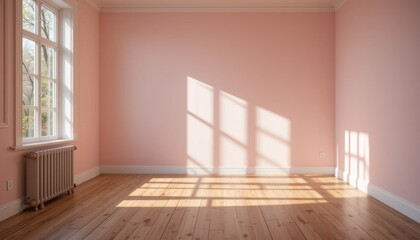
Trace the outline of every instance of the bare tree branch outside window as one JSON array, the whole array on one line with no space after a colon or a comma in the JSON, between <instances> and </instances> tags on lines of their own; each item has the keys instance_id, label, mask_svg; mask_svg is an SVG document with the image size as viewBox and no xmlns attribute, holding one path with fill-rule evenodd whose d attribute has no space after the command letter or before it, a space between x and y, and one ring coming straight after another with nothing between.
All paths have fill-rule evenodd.
<instances>
[{"instance_id":1,"label":"bare tree branch outside window","mask_svg":"<svg viewBox=\"0 0 420 240\"><path fill-rule=\"evenodd\" d=\"M23 94L22 98L23 110L22 120L23 132L23 137L33 137L34 121L34 107L41 106L41 121L41 136L51 135L51 124L53 120L51 109L54 103L54 96L53 91L55 91L53 80L55 77L55 49L39 42L34 43L31 39L23 40L22 62L23 70ZM22 26L23 30L38 35L47 40L55 42L56 34L55 30L56 24L56 14L43 5L39 8L38 1L30 0L22 0ZM40 99L37 99L36 96L38 91L37 86L41 86ZM40 46L41 56L38 56L37 50ZM40 22L39 33L37 23ZM40 72L36 69L40 66Z\"/></svg>"}]
</instances>

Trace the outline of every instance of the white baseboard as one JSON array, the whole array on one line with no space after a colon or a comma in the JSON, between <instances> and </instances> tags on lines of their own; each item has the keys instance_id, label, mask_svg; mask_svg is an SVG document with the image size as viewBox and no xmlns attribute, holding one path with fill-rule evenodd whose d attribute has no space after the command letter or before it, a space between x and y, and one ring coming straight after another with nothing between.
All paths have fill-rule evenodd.
<instances>
[{"instance_id":1,"label":"white baseboard","mask_svg":"<svg viewBox=\"0 0 420 240\"><path fill-rule=\"evenodd\" d=\"M98 167L96 167L78 174L74 176L74 183L78 185L91 179L100 175L100 168Z\"/></svg>"},{"instance_id":2,"label":"white baseboard","mask_svg":"<svg viewBox=\"0 0 420 240\"><path fill-rule=\"evenodd\" d=\"M172 166L101 166L100 169L101 174L227 174L225 175L231 174L235 175L254 174L266 175L279 174L329 174L333 175L335 167L280 167L276 168L270 167L261 167L239 168L216 168L210 167L198 168L194 167Z\"/></svg>"},{"instance_id":3,"label":"white baseboard","mask_svg":"<svg viewBox=\"0 0 420 240\"><path fill-rule=\"evenodd\" d=\"M29 206L24 203L26 197L22 197L20 198L15 200L11 202L1 205L0 206L0 221L1 221L19 213ZM74 181L76 184L80 184L93 178L100 175L100 168L96 167L81 173L74 176Z\"/></svg>"},{"instance_id":4,"label":"white baseboard","mask_svg":"<svg viewBox=\"0 0 420 240\"><path fill-rule=\"evenodd\" d=\"M383 189L376 186L372 184L368 184L368 194L387 205L393 208L399 212L405 215L419 223L420 223L420 206L419 206L404 199Z\"/></svg>"},{"instance_id":5,"label":"white baseboard","mask_svg":"<svg viewBox=\"0 0 420 240\"><path fill-rule=\"evenodd\" d=\"M371 196L394 209L410 218L419 223L420 223L420 206L419 206L383 189L361 179L357 178L357 176L352 175L346 172L336 169L336 177L341 179L346 182Z\"/></svg>"},{"instance_id":6,"label":"white baseboard","mask_svg":"<svg viewBox=\"0 0 420 240\"><path fill-rule=\"evenodd\" d=\"M185 174L186 172L184 167L172 166L101 166L100 169L101 174Z\"/></svg>"},{"instance_id":7,"label":"white baseboard","mask_svg":"<svg viewBox=\"0 0 420 240\"><path fill-rule=\"evenodd\" d=\"M0 221L4 220L22 211L26 208L28 207L28 206L24 204L25 197L21 197L21 198L15 200L11 202L4 204L0 206Z\"/></svg>"},{"instance_id":8,"label":"white baseboard","mask_svg":"<svg viewBox=\"0 0 420 240\"><path fill-rule=\"evenodd\" d=\"M369 183L366 181L356 176L350 174L350 173L339 170L336 168L335 172L335 176L340 179L341 179L365 193L368 193L368 189Z\"/></svg>"}]
</instances>

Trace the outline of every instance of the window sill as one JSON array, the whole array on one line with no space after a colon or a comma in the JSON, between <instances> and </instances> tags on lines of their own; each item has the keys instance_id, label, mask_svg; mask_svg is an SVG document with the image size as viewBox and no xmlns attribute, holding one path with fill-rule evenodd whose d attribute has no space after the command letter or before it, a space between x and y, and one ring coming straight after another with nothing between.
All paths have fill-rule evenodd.
<instances>
[{"instance_id":1,"label":"window sill","mask_svg":"<svg viewBox=\"0 0 420 240\"><path fill-rule=\"evenodd\" d=\"M49 146L53 146L63 144L69 143L75 141L74 139L58 139L60 140L55 140L42 142L30 143L26 143L21 145L10 147L12 150L17 151L25 150L43 147Z\"/></svg>"}]
</instances>

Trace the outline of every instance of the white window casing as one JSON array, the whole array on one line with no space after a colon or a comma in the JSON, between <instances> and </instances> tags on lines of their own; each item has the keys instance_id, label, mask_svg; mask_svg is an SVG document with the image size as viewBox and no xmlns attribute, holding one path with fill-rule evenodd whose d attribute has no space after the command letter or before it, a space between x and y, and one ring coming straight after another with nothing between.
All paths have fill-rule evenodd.
<instances>
[{"instance_id":1,"label":"white window casing","mask_svg":"<svg viewBox=\"0 0 420 240\"><path fill-rule=\"evenodd\" d=\"M78 75L78 4L77 0L38 0L40 4L45 5L50 10L55 10L57 21L56 32L56 42L44 39L38 34L32 34L22 28L22 0L15 1L16 6L16 46L15 50L16 66L16 77L15 82L16 100L16 132L15 145L13 149L17 150L50 145L59 144L75 140L77 136L76 132L78 119L78 85L77 83ZM28 140L23 138L22 126L23 108L23 102L22 98L23 94L22 43L23 37L31 39L32 37L37 42L56 49L56 88L55 92L58 97L56 97L56 105L50 108L52 111L55 106L56 114L53 137L40 137ZM41 75L40 68L41 62L38 62L38 74ZM40 50L41 46L39 44L37 53L41 55ZM40 122L35 128L41 130ZM37 80L41 83L41 77ZM43 109L39 105L37 109ZM40 86L38 92L40 96Z\"/></svg>"}]
</instances>

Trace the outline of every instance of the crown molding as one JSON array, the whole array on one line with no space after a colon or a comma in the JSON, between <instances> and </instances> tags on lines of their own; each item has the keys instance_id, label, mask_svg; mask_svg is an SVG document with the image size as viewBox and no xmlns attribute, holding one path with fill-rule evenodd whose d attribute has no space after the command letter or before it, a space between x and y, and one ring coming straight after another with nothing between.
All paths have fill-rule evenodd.
<instances>
[{"instance_id":1,"label":"crown molding","mask_svg":"<svg viewBox=\"0 0 420 240\"><path fill-rule=\"evenodd\" d=\"M231 2L229 3L218 3L205 5L201 4L144 4L140 3L134 4L122 4L124 3L116 4L114 3L102 4L101 8L101 12L335 12L335 4L326 2L320 3L292 3L288 2L268 4L262 5L257 2L245 5L243 4L235 4Z\"/></svg>"},{"instance_id":2,"label":"crown molding","mask_svg":"<svg viewBox=\"0 0 420 240\"><path fill-rule=\"evenodd\" d=\"M265 5L262 6L257 4L241 5L218 4L210 5L205 5L205 6L197 4L192 5L190 4L186 5L172 4L171 5L165 4L161 5L157 4L126 4L122 3L118 4L110 4L102 3L101 0L85 0L100 12L110 13L127 12L334 12L344 5L347 0L339 0L331 1L331 3L298 3L300 4L292 3L281 3Z\"/></svg>"},{"instance_id":3,"label":"crown molding","mask_svg":"<svg viewBox=\"0 0 420 240\"><path fill-rule=\"evenodd\" d=\"M135 5L131 6L109 6L105 5L101 7L101 12L111 13L126 12L333 12L335 11L334 7L329 6L315 7L293 7L289 6L261 7L155 7Z\"/></svg>"},{"instance_id":4,"label":"crown molding","mask_svg":"<svg viewBox=\"0 0 420 240\"><path fill-rule=\"evenodd\" d=\"M102 2L101 4L100 0L86 0L87 2L88 3L98 11L101 11L102 6Z\"/></svg>"}]
</instances>

